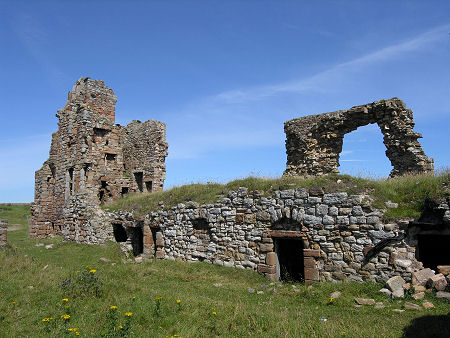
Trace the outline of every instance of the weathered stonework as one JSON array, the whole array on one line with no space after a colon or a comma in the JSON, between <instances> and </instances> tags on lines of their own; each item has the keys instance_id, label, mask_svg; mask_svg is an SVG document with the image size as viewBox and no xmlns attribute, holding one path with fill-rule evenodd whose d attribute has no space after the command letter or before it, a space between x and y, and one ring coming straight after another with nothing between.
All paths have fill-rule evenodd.
<instances>
[{"instance_id":1,"label":"weathered stonework","mask_svg":"<svg viewBox=\"0 0 450 338\"><path fill-rule=\"evenodd\" d=\"M388 100L383 100L369 104L353 107L348 110L307 116L285 122L287 164L284 176L311 176L338 173L339 161L339 155L342 149L344 135L362 126L377 123L384 136L384 143L387 149L386 154L394 169L390 172L390 177L402 175L406 173L423 173L432 172L434 167L433 160L427 157L417 139L422 137L420 133L416 133L413 129L414 125L412 111L406 108L404 103L400 99L395 98Z\"/></svg>"},{"instance_id":2,"label":"weathered stonework","mask_svg":"<svg viewBox=\"0 0 450 338\"><path fill-rule=\"evenodd\" d=\"M35 200L31 207L32 216L29 236L40 238L60 234L67 239L83 243L96 243L113 238L111 224L104 221L105 216L99 206L105 203L120 198L130 192L150 192L162 190L165 177L165 161L168 146L166 140L165 123L150 120L145 122L134 121L125 127L115 124L115 104L117 99L112 90L105 86L103 81L80 78L69 93L67 104L57 113L59 129L53 134L49 158L35 174Z\"/></svg>"},{"instance_id":3,"label":"weathered stonework","mask_svg":"<svg viewBox=\"0 0 450 338\"><path fill-rule=\"evenodd\" d=\"M8 220L0 220L0 247L5 246L7 243L7 234L8 224Z\"/></svg>"},{"instance_id":4,"label":"weathered stonework","mask_svg":"<svg viewBox=\"0 0 450 338\"><path fill-rule=\"evenodd\" d=\"M137 237L128 236L128 243L137 252L172 260L201 261L231 267L252 269L264 274L271 280L288 279L290 273L294 280L303 280L308 283L316 281L361 281L365 280L384 281L396 275L401 276L406 280L411 280L411 273L424 267L417 257L418 233L426 234L429 228L419 230L420 225L414 225L409 232L409 222L386 224L382 222L383 211L372 208L370 196L362 195L348 195L344 193L325 193L319 188L307 190L302 188L275 192L272 197L265 197L259 192L248 192L245 187L229 192L228 196L212 204L200 205L195 202L180 204L167 210L161 209L136 220L132 214L120 212L110 216L117 232L141 233L143 237L142 244L134 242ZM438 220L450 236L450 221L445 218ZM450 214L448 203L442 205L443 215Z\"/></svg>"}]
</instances>

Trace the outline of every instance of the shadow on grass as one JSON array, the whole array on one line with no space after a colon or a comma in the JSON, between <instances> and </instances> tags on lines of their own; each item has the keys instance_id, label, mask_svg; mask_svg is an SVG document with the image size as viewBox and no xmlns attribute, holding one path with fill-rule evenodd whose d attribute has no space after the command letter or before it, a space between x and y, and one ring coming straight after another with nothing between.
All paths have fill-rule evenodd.
<instances>
[{"instance_id":1,"label":"shadow on grass","mask_svg":"<svg viewBox=\"0 0 450 338\"><path fill-rule=\"evenodd\" d=\"M406 338L433 337L450 337L450 312L446 315L429 315L416 318L411 321L410 325L404 328L402 337Z\"/></svg>"}]
</instances>

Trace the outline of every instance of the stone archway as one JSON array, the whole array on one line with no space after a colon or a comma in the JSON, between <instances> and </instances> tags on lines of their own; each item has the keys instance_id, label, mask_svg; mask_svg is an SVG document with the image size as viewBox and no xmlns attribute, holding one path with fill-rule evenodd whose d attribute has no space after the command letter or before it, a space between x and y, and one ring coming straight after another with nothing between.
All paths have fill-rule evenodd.
<instances>
[{"instance_id":1,"label":"stone archway","mask_svg":"<svg viewBox=\"0 0 450 338\"><path fill-rule=\"evenodd\" d=\"M386 154L393 167L389 177L399 176L408 173L421 173L432 172L434 168L433 159L428 158L417 140L423 136L413 131L414 124L412 111L406 108L405 104L398 98L383 100L360 106L355 106L348 110L307 116L285 122L287 164L284 176L312 176L338 173L339 159L342 148L344 135L362 126L377 123L383 135L383 142L386 147Z\"/></svg>"}]
</instances>

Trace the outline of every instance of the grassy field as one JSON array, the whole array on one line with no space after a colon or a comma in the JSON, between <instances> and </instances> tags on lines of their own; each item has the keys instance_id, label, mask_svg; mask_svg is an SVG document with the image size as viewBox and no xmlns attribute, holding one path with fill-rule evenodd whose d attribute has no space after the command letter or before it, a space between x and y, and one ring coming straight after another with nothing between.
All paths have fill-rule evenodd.
<instances>
[{"instance_id":1,"label":"grassy field","mask_svg":"<svg viewBox=\"0 0 450 338\"><path fill-rule=\"evenodd\" d=\"M9 248L0 249L0 337L61 337L78 335L84 337L118 337L123 336L146 337L210 337L214 336L235 337L398 337L450 336L450 302L435 298L433 294L427 294L426 299L435 304L435 309L419 311L409 310L399 313L392 310L404 308L404 301L391 301L378 292L382 285L368 283L316 284L310 287L299 284L272 284L255 272L209 265L205 263L190 263L170 261L151 261L140 264L122 262L123 258L116 243L94 246L65 243L59 238L38 241L28 238L25 227L8 233ZM4 210L0 216L25 225L27 214L22 207L12 206L8 211ZM375 310L373 306L355 307L354 297L373 298L387 307ZM330 294L334 291L341 291L342 295L330 303ZM37 243L53 244L53 249L47 249ZM255 293L248 293L249 288L255 289ZM419 304L423 302L408 300ZM108 262L101 261L103 256Z\"/></svg>"},{"instance_id":2,"label":"grassy field","mask_svg":"<svg viewBox=\"0 0 450 338\"><path fill-rule=\"evenodd\" d=\"M261 190L268 197L274 190L292 189L300 187L306 188L315 187L322 187L326 193L339 192L347 192L348 194L367 193L374 199L373 205L378 208L385 208L385 201L398 203L398 208L388 210L384 216L386 220L408 217L419 217L426 199L439 199L449 193L450 179L450 172L447 170L435 175L408 175L392 179L373 179L353 177L348 175L331 175L304 179L295 177L277 178L272 179L252 177L232 181L226 184L213 183L203 184L192 184L175 187L167 191L149 194L135 194L116 201L105 207L110 210L129 210L141 215L159 208L159 203L163 202L166 208L188 201L195 201L201 203L213 203L221 197L226 196L229 190L236 190L240 187L247 187L250 191Z\"/></svg>"}]
</instances>

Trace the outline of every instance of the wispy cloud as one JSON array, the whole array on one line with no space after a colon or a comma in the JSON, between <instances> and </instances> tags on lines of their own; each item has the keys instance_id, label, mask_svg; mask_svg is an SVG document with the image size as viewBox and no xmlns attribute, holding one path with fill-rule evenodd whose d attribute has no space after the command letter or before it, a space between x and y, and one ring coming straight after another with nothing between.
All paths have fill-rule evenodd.
<instances>
[{"instance_id":1,"label":"wispy cloud","mask_svg":"<svg viewBox=\"0 0 450 338\"><path fill-rule=\"evenodd\" d=\"M14 32L25 48L36 61L51 78L54 81L60 81L66 77L64 73L56 64L48 53L47 51L52 50L49 47L50 40L47 32L37 20L31 15L27 13L21 13L16 16L12 22L12 27Z\"/></svg>"},{"instance_id":2,"label":"wispy cloud","mask_svg":"<svg viewBox=\"0 0 450 338\"><path fill-rule=\"evenodd\" d=\"M280 113L280 104L289 93L293 97L299 94L324 93L341 88L340 79L349 78L349 74L358 74L374 66L393 60L399 59L411 53L425 50L438 41L448 38L449 23L427 31L406 41L380 48L360 57L333 66L328 69L311 76L273 84L249 87L226 91L190 103L167 120L169 145L169 159L185 159L198 157L207 152L227 148L231 149L237 146L283 146L284 140L282 125L284 118ZM366 131L380 131L376 125L365 129L365 134L360 136L361 142L366 141Z\"/></svg>"},{"instance_id":3,"label":"wispy cloud","mask_svg":"<svg viewBox=\"0 0 450 338\"><path fill-rule=\"evenodd\" d=\"M323 84L337 77L342 76L349 72L353 72L377 63L389 61L406 53L421 50L436 42L444 39L448 39L448 32L450 28L450 24L446 24L434 28L408 40L373 51L367 54L346 62L334 65L328 69L309 77L288 81L270 85L256 86L251 88L231 90L219 94L208 99L213 100L222 101L226 103L235 103L247 101L259 100L266 97L284 93L298 93L308 91L321 91L325 90Z\"/></svg>"}]
</instances>

